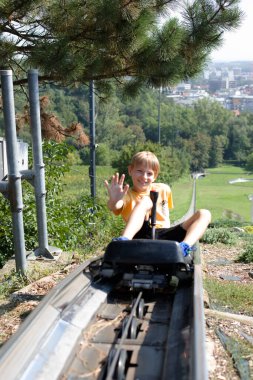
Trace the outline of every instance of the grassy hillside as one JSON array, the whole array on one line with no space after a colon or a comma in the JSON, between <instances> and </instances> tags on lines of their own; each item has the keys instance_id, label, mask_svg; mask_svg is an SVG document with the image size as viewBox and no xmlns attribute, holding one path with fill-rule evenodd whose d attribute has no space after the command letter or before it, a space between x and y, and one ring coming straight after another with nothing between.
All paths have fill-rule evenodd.
<instances>
[{"instance_id":1,"label":"grassy hillside","mask_svg":"<svg viewBox=\"0 0 253 380\"><path fill-rule=\"evenodd\" d=\"M241 168L230 166L223 166L223 167L207 170L206 178L197 179L197 208L206 208L210 210L212 214L213 221L224 218L229 218L241 220L250 224L251 212L251 207L252 203L248 200L248 196L253 193L253 182L238 183L231 185L228 181L238 178L253 178L253 174L249 175ZM88 173L88 167L83 165L74 165L70 173L65 175L65 187L62 195L64 200L84 194L90 195L90 179ZM174 209L171 213L171 217L172 221L176 220L183 216L187 210L191 199L192 191L192 178L188 176L175 183L171 184L174 202ZM114 171L111 167L96 167L96 190L97 197L101 200L106 200L106 190L104 186L104 180L110 178Z\"/></svg>"},{"instance_id":2,"label":"grassy hillside","mask_svg":"<svg viewBox=\"0 0 253 380\"><path fill-rule=\"evenodd\" d=\"M229 166L224 166L219 168L207 170L207 176L203 179L198 180L197 187L197 208L208 208L212 213L213 221L223 218L236 219L250 223L252 202L248 198L250 194L253 194L253 181L249 182L230 184L229 181L239 178L253 179L253 174L250 175L240 168Z\"/></svg>"},{"instance_id":3,"label":"grassy hillside","mask_svg":"<svg viewBox=\"0 0 253 380\"><path fill-rule=\"evenodd\" d=\"M73 165L70 172L65 174L64 181L64 190L62 196L65 201L70 197L72 198L76 198L81 195L90 195L91 193L90 188L89 167L85 165ZM110 167L104 166L98 166L96 169L96 194L99 199L105 199L107 192L104 185L104 180L110 178L115 171Z\"/></svg>"}]
</instances>

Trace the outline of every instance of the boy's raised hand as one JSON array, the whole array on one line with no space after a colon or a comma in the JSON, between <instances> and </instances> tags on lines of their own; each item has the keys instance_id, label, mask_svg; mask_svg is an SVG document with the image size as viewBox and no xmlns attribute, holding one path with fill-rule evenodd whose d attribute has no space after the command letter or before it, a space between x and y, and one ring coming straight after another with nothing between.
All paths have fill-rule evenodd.
<instances>
[{"instance_id":1,"label":"boy's raised hand","mask_svg":"<svg viewBox=\"0 0 253 380\"><path fill-rule=\"evenodd\" d=\"M123 199L124 195L128 192L129 187L130 186L126 184L124 187L124 182L125 176L123 173L119 178L119 173L116 173L116 174L112 176L110 183L106 180L104 182L107 189L108 190L109 198L108 204L110 208L118 208L117 205L118 202Z\"/></svg>"}]
</instances>

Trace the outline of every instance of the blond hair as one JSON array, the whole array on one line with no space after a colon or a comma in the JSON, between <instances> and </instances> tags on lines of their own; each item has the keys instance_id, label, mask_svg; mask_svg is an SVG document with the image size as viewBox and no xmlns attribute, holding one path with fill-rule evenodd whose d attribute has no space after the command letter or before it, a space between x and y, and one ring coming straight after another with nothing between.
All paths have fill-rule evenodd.
<instances>
[{"instance_id":1,"label":"blond hair","mask_svg":"<svg viewBox=\"0 0 253 380\"><path fill-rule=\"evenodd\" d=\"M132 158L130 165L132 168L136 165L140 165L145 164L153 170L156 176L158 176L160 169L160 165L158 159L154 153L147 151L143 151L136 153Z\"/></svg>"}]
</instances>

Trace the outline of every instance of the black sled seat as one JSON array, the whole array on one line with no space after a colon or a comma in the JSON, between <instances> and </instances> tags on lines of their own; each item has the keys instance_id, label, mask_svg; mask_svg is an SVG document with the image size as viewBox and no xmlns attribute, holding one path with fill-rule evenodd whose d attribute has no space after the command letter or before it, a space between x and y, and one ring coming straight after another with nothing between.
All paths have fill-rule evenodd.
<instances>
[{"instance_id":1,"label":"black sled seat","mask_svg":"<svg viewBox=\"0 0 253 380\"><path fill-rule=\"evenodd\" d=\"M104 262L109 263L113 266L123 266L150 265L161 267L171 265L179 265L185 266L185 262L179 243L175 241L140 239L134 239L136 240L122 241L112 241L107 247L104 256Z\"/></svg>"}]
</instances>

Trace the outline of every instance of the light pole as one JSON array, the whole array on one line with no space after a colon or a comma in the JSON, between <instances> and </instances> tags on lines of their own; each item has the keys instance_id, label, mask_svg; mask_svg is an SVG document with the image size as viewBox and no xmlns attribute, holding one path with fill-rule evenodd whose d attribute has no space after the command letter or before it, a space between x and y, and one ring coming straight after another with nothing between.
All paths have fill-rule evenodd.
<instances>
[{"instance_id":1,"label":"light pole","mask_svg":"<svg viewBox=\"0 0 253 380\"><path fill-rule=\"evenodd\" d=\"M238 179L231 180L230 179L229 184L240 183L246 182L250 182L253 181L253 179L237 178ZM248 198L251 202L251 222L253 222L253 194L250 194L248 197Z\"/></svg>"},{"instance_id":2,"label":"light pole","mask_svg":"<svg viewBox=\"0 0 253 380\"><path fill-rule=\"evenodd\" d=\"M161 134L161 124L160 126L161 118L160 112L161 110L161 87L159 87L158 100L158 144L160 144Z\"/></svg>"},{"instance_id":3,"label":"light pole","mask_svg":"<svg viewBox=\"0 0 253 380\"><path fill-rule=\"evenodd\" d=\"M250 194L248 197L248 198L251 202L251 222L253 222L253 194Z\"/></svg>"},{"instance_id":4,"label":"light pole","mask_svg":"<svg viewBox=\"0 0 253 380\"><path fill-rule=\"evenodd\" d=\"M89 114L90 136L90 165L89 169L90 183L91 195L93 199L96 195L96 168L95 157L96 159L95 150L95 103L94 86L94 82L92 79L89 84Z\"/></svg>"}]
</instances>

